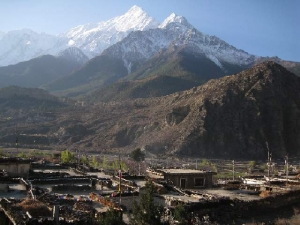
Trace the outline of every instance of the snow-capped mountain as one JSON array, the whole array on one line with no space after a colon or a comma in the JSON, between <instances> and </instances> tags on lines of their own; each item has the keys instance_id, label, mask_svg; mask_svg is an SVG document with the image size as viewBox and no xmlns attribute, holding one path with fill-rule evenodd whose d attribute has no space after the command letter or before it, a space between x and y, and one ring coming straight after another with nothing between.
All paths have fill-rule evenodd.
<instances>
[{"instance_id":1,"label":"snow-capped mountain","mask_svg":"<svg viewBox=\"0 0 300 225\"><path fill-rule=\"evenodd\" d=\"M76 27L61 35L70 39L69 44L77 47L83 50L87 54L91 56L101 54L103 50L112 45L120 41L127 36L130 32L139 30L143 31L155 28L157 28L160 23L153 18L149 16L143 9L137 6L133 6L128 12L123 15L109 20L104 22L100 22L96 24L91 24L81 25Z\"/></svg>"},{"instance_id":2,"label":"snow-capped mountain","mask_svg":"<svg viewBox=\"0 0 300 225\"><path fill-rule=\"evenodd\" d=\"M124 65L128 70L128 74L132 72L132 68L136 67L138 66L134 64L139 64L149 59L162 48L166 48L182 34L186 32L190 29L192 29L192 25L190 25L184 17L178 16L172 13L158 28L144 31L140 31L132 32L126 37L121 41L107 49L102 53L112 55L117 58L122 58Z\"/></svg>"},{"instance_id":3,"label":"snow-capped mountain","mask_svg":"<svg viewBox=\"0 0 300 225\"><path fill-rule=\"evenodd\" d=\"M0 66L15 64L19 62L26 61L39 56L48 54L52 54L57 53L66 47L67 41L65 38L61 38L43 33L38 33L33 31L29 29L23 29L21 30L17 30L8 32L4 34L0 40Z\"/></svg>"},{"instance_id":4,"label":"snow-capped mountain","mask_svg":"<svg viewBox=\"0 0 300 225\"><path fill-rule=\"evenodd\" d=\"M80 49L90 58L100 54L105 49L121 40L125 37L132 31L140 30L143 31L148 29L157 28L159 22L149 15L138 6L133 6L130 10L123 15L106 21L95 24L91 24L81 25L71 29L65 33L56 36L43 33L38 33L28 29L17 30L4 33L0 33L0 66L15 64L24 61L43 55L48 54L55 55L69 47L76 47Z\"/></svg>"},{"instance_id":5,"label":"snow-capped mountain","mask_svg":"<svg viewBox=\"0 0 300 225\"><path fill-rule=\"evenodd\" d=\"M253 62L256 56L249 54L242 50L238 49L215 36L206 35L200 32L195 29L191 29L186 32L181 34L172 44L178 46L184 45L191 46L191 51L193 51L204 55L211 60L218 66L222 69L224 69L222 63L228 63L236 65L248 65Z\"/></svg>"},{"instance_id":6,"label":"snow-capped mountain","mask_svg":"<svg viewBox=\"0 0 300 225\"><path fill-rule=\"evenodd\" d=\"M188 73L189 78L185 78L195 80L197 85L201 81L207 80L229 74L233 71L241 71L241 64L245 65L256 57L237 49L223 41L215 37L203 34L195 29L184 17L176 15L172 13L163 23L156 28L143 31L133 31L121 41L104 50L102 54L92 59L80 69L76 71L69 76L53 82L46 87L47 90L56 91L68 90L71 94L71 89L75 92L71 95L86 93L93 89L99 89L123 79L133 80L147 77L150 71L154 74L173 76L175 71L167 68L179 67L182 68L182 75L179 75L177 71L175 76L185 77ZM188 63L192 61L198 65L193 68L180 67L175 63ZM170 53L166 54L161 54L158 60L150 60L158 53L166 49L170 49ZM180 57L185 60L169 60L173 57ZM206 75L201 72L201 67L210 67L205 69ZM127 76L135 72L139 75ZM171 51L174 47L180 50ZM233 64L233 66L228 66L228 64ZM181 57L182 52L185 56ZM162 74L160 71L166 71ZM67 80L73 80L69 83Z\"/></svg>"},{"instance_id":7,"label":"snow-capped mountain","mask_svg":"<svg viewBox=\"0 0 300 225\"><path fill-rule=\"evenodd\" d=\"M70 47L60 52L57 56L57 58L59 58L72 62L79 64L77 65L82 65L88 61L90 59L78 48L74 47Z\"/></svg>"},{"instance_id":8,"label":"snow-capped mountain","mask_svg":"<svg viewBox=\"0 0 300 225\"><path fill-rule=\"evenodd\" d=\"M185 17L177 15L174 13L173 13L163 21L158 27L159 28L166 29L166 28L175 30L179 31L184 32L188 29L192 29L193 27L186 19Z\"/></svg>"},{"instance_id":9,"label":"snow-capped mountain","mask_svg":"<svg viewBox=\"0 0 300 225\"><path fill-rule=\"evenodd\" d=\"M256 57L236 48L216 37L204 34L195 29L184 17L175 15L173 12L158 28L140 32L133 32L121 41L104 51L104 54L114 55L117 58L122 58L124 65L127 69L129 74L133 72L132 68L137 66L137 64L141 64L155 55L160 49L167 48L171 45L179 46L183 45L190 46L190 51L200 54L203 54L212 61L220 68L226 70L222 63L226 63L244 65L252 63Z\"/></svg>"},{"instance_id":10,"label":"snow-capped mountain","mask_svg":"<svg viewBox=\"0 0 300 225\"><path fill-rule=\"evenodd\" d=\"M241 68L249 67L255 63L259 58L244 51L236 48L217 37L204 34L194 28L183 16L179 16L173 13L161 23L150 16L138 6L133 6L129 11L122 15L109 20L93 24L88 24L77 26L62 34L55 36L42 33L37 33L31 30L27 29L12 31L6 33L0 32L0 66L15 64L21 62L47 54L65 58L70 58L72 62L76 61L83 65L87 60L86 56L90 58L97 56L106 56L101 58L102 62L105 62L106 69L104 70L101 65L97 65L98 58L86 66L92 66L95 70L88 70L82 73L85 77L87 73L94 73L87 75L98 80L98 75L105 71L109 71L110 59L115 62L111 64L119 67L115 67L123 72L110 71L115 78L110 77L109 73L106 73L106 80L101 82L106 85L123 77L131 73L137 70L147 61L164 49L172 49L172 47L183 47L184 51L198 56L194 58L204 57L206 62L212 63L226 75L230 70L231 65Z\"/></svg>"}]
</instances>

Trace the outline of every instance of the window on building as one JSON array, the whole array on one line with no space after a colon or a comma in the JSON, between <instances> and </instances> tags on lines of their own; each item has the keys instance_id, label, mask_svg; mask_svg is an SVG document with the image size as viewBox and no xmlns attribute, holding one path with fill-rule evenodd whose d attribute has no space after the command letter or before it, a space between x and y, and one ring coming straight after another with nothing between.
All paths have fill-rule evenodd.
<instances>
[{"instance_id":1,"label":"window on building","mask_svg":"<svg viewBox=\"0 0 300 225\"><path fill-rule=\"evenodd\" d=\"M201 177L202 178L194 178L194 186L197 187L203 187L205 184L205 178Z\"/></svg>"}]
</instances>

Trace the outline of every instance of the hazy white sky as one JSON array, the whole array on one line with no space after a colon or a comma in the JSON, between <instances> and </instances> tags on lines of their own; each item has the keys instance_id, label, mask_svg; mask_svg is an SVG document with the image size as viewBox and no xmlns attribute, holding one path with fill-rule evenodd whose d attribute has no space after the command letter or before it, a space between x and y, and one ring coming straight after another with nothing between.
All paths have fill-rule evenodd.
<instances>
[{"instance_id":1,"label":"hazy white sky","mask_svg":"<svg viewBox=\"0 0 300 225\"><path fill-rule=\"evenodd\" d=\"M185 16L189 22L199 30L207 34L214 35L224 40L235 47L242 49L252 54L263 56L277 56L286 60L300 61L300 0L0 0L0 31L6 32L17 29L28 28L38 32L43 32L51 34L56 34L64 32L71 28L81 24L104 21L123 14L127 11L134 5L142 7L149 15L154 17L161 22L173 12L179 15Z\"/></svg>"}]
</instances>

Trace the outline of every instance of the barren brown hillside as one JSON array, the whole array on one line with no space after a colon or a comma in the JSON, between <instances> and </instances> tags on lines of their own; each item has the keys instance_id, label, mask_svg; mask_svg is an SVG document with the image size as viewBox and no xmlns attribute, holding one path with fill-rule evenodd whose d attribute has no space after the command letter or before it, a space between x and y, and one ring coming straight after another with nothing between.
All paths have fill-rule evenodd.
<instances>
[{"instance_id":1,"label":"barren brown hillside","mask_svg":"<svg viewBox=\"0 0 300 225\"><path fill-rule=\"evenodd\" d=\"M45 136L47 141L40 145L46 145L50 148L67 148L71 150L79 149L89 151L99 151L129 152L138 147L144 148L148 151L155 153L210 157L229 158L235 157L248 158L266 157L267 151L266 144L267 142L274 157L282 157L289 153L289 155L297 155L300 147L300 78L289 72L283 67L273 62L266 62L253 68L235 75L209 81L204 85L182 92L163 97L130 101L102 103L91 105L77 103L70 108L58 110L47 121L42 119L23 122L19 120L20 134L22 131L24 142L20 136L20 146L32 143L34 132ZM13 131L12 124L2 120L2 131L0 140L3 145L7 144L12 138L4 135L3 127L8 126L7 130Z\"/></svg>"}]
</instances>

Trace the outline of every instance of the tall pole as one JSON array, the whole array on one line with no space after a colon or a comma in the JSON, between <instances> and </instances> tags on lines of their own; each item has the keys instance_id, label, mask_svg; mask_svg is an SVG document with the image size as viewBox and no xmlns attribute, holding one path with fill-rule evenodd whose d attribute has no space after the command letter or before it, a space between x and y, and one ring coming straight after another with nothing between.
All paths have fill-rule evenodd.
<instances>
[{"instance_id":1,"label":"tall pole","mask_svg":"<svg viewBox=\"0 0 300 225\"><path fill-rule=\"evenodd\" d=\"M17 151L17 157L18 155L18 138L17 129L17 125L15 128L15 137L16 141L15 139Z\"/></svg>"},{"instance_id":2,"label":"tall pole","mask_svg":"<svg viewBox=\"0 0 300 225\"><path fill-rule=\"evenodd\" d=\"M119 198L120 196L119 202L120 207L121 205L121 178L122 174L121 167L120 154L119 155Z\"/></svg>"},{"instance_id":3,"label":"tall pole","mask_svg":"<svg viewBox=\"0 0 300 225\"><path fill-rule=\"evenodd\" d=\"M266 145L268 153L268 160L267 164L268 168L268 182L270 185L270 161L271 157L270 159L270 153L269 149L268 142L266 142Z\"/></svg>"},{"instance_id":4,"label":"tall pole","mask_svg":"<svg viewBox=\"0 0 300 225\"><path fill-rule=\"evenodd\" d=\"M139 175L138 173L139 177L141 175L140 170L140 160L138 164L139 166ZM167 168L168 168L168 167L167 166Z\"/></svg>"},{"instance_id":5,"label":"tall pole","mask_svg":"<svg viewBox=\"0 0 300 225\"><path fill-rule=\"evenodd\" d=\"M288 172L289 174L288 167L288 156L287 154L285 158L287 159L285 159L286 169L286 182L288 182Z\"/></svg>"},{"instance_id":6,"label":"tall pole","mask_svg":"<svg viewBox=\"0 0 300 225\"><path fill-rule=\"evenodd\" d=\"M235 161L233 159L232 163L233 167L233 182L235 179Z\"/></svg>"}]
</instances>

